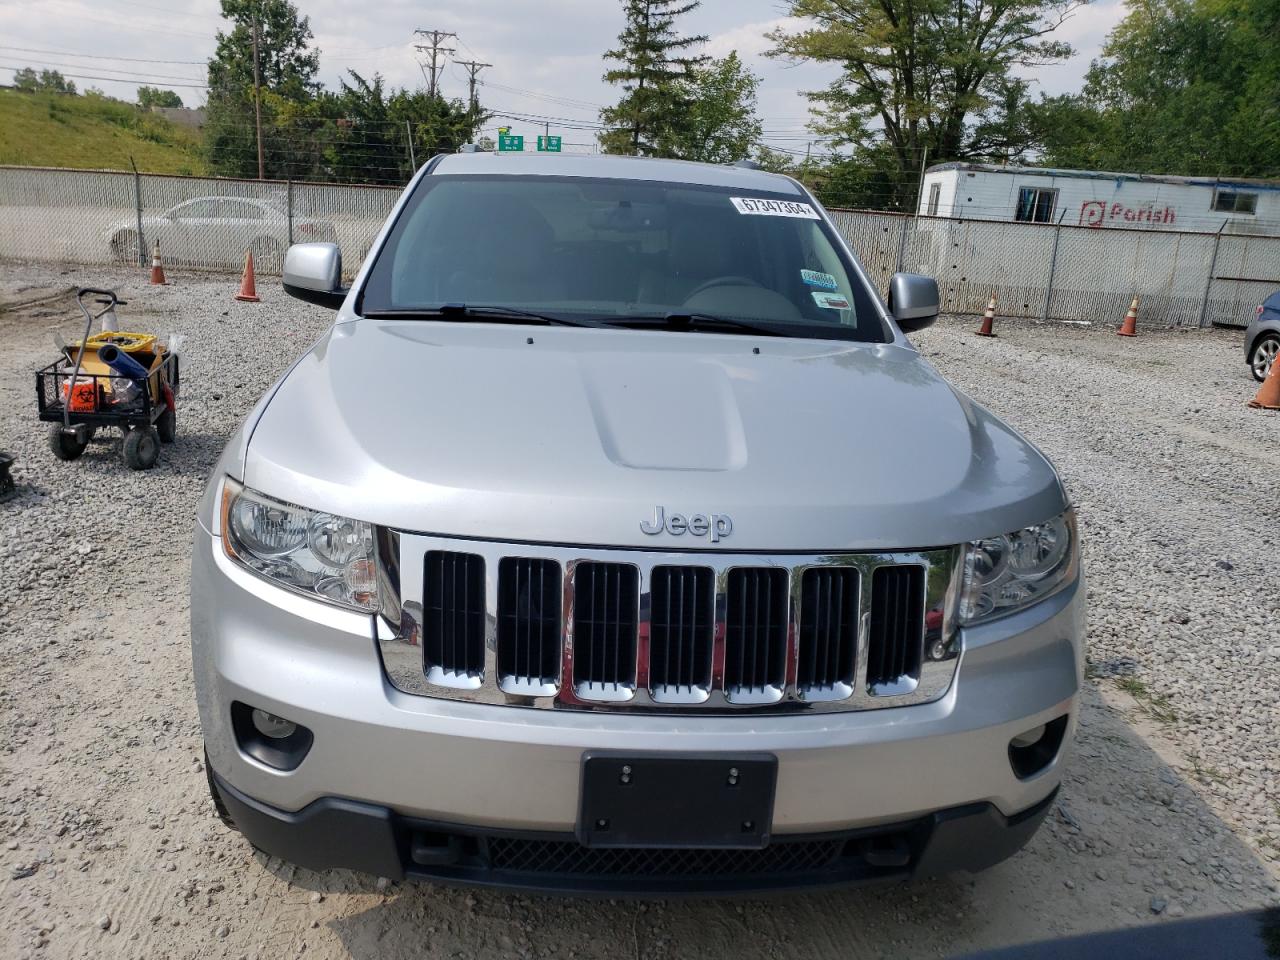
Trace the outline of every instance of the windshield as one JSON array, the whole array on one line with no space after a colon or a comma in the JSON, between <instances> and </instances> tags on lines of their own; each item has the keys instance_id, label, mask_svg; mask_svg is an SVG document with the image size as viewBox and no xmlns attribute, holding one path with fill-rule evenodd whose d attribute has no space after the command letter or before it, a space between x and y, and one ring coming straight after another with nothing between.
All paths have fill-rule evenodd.
<instances>
[{"instance_id":1,"label":"windshield","mask_svg":"<svg viewBox=\"0 0 1280 960\"><path fill-rule=\"evenodd\" d=\"M402 212L372 268L359 305L362 313L437 309L446 304L517 309L569 320L663 319L673 315L736 320L783 335L885 342L888 338L870 296L817 211L791 194L647 181L531 176L425 176Z\"/></svg>"}]
</instances>

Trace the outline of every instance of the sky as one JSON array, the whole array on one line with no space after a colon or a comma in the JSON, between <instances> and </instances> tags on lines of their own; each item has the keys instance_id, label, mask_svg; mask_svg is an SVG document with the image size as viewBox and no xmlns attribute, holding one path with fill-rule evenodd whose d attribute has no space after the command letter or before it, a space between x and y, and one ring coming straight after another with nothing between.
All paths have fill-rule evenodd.
<instances>
[{"instance_id":1,"label":"sky","mask_svg":"<svg viewBox=\"0 0 1280 960\"><path fill-rule=\"evenodd\" d=\"M457 0L451 3L387 0L371 4L340 0L293 0L310 22L321 57L320 81L333 88L349 68L368 77L378 71L391 86L418 86L424 80L413 45L415 28L456 32L454 59L493 63L481 73L480 101L486 108L508 116L495 118L487 133L504 123L531 139L548 123L570 149L588 149L595 135L582 127L596 123L599 106L616 101L618 90L602 82L602 53L612 45L623 25L619 0ZM190 107L203 102L204 63L214 50L216 30L225 26L215 0L0 0L0 83L11 82L13 68L49 66L72 78L80 90L93 85L116 97L133 101L139 84L173 88ZM795 25L781 0L706 0L680 24L685 33L708 35L707 52L720 57L734 49L763 80L758 98L765 140L770 147L802 153L815 136L806 129L809 111L802 91L823 89L837 74L830 66L788 63L763 56L771 45L764 35L776 27ZM1027 74L1044 93L1053 94L1076 90L1107 34L1124 15L1122 0L1098 0L1076 12L1054 35L1077 49L1071 61ZM468 73L454 61L444 67L441 82L444 94L466 98Z\"/></svg>"}]
</instances>

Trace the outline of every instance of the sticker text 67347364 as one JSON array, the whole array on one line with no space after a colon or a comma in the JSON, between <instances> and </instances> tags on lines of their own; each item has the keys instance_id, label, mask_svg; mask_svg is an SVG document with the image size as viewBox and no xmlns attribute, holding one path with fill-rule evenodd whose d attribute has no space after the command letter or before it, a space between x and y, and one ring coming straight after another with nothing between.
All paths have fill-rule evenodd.
<instances>
[{"instance_id":1,"label":"sticker text 67347364","mask_svg":"<svg viewBox=\"0 0 1280 960\"><path fill-rule=\"evenodd\" d=\"M819 220L820 216L809 203L759 198L749 198L731 197L731 201L740 214L787 217Z\"/></svg>"}]
</instances>

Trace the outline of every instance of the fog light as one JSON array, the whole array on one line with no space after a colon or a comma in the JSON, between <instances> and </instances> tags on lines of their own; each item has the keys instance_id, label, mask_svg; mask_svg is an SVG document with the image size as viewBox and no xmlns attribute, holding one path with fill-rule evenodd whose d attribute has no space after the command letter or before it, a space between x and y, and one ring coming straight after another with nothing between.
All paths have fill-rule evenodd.
<instances>
[{"instance_id":1,"label":"fog light","mask_svg":"<svg viewBox=\"0 0 1280 960\"><path fill-rule=\"evenodd\" d=\"M1024 748L1032 746L1042 738L1047 728L1042 724L1015 737L1011 740L1010 745L1015 748Z\"/></svg>"},{"instance_id":2,"label":"fog light","mask_svg":"<svg viewBox=\"0 0 1280 960\"><path fill-rule=\"evenodd\" d=\"M230 706L232 726L238 746L244 754L274 769L286 771L296 769L307 755L314 741L314 735L306 726L239 701L233 701Z\"/></svg>"},{"instance_id":3,"label":"fog light","mask_svg":"<svg viewBox=\"0 0 1280 960\"><path fill-rule=\"evenodd\" d=\"M1069 715L1064 715L1025 731L1011 739L1008 746L1008 756L1014 775L1024 780L1039 773L1048 767L1056 758L1061 747L1068 727Z\"/></svg>"},{"instance_id":4,"label":"fog light","mask_svg":"<svg viewBox=\"0 0 1280 960\"><path fill-rule=\"evenodd\" d=\"M258 732L271 739L282 740L290 737L297 731L297 724L255 707L252 712L251 717L253 725Z\"/></svg>"}]
</instances>

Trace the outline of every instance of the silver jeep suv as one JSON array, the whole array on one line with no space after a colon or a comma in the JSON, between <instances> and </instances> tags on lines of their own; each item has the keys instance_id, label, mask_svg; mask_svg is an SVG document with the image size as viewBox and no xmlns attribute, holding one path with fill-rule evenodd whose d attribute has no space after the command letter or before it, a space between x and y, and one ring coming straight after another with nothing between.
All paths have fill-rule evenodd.
<instances>
[{"instance_id":1,"label":"silver jeep suv","mask_svg":"<svg viewBox=\"0 0 1280 960\"><path fill-rule=\"evenodd\" d=\"M933 280L899 273L883 303L825 211L795 180L750 169L628 158L471 154L436 157L411 183L348 290L335 245L299 244L286 255L284 285L291 294L338 310L332 327L261 400L227 445L198 511L192 570L192 659L217 811L259 849L308 867L560 891L656 894L825 886L994 865L1027 842L1053 802L1079 709L1085 600L1075 519L1055 469L1024 438L948 385L903 336L934 321L940 302Z\"/></svg>"}]
</instances>

